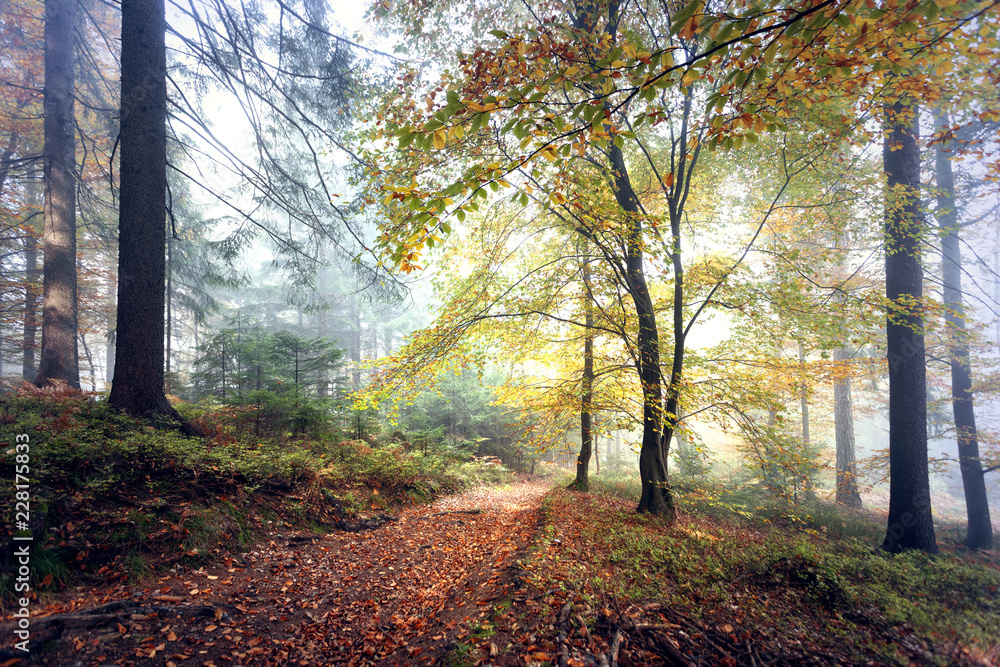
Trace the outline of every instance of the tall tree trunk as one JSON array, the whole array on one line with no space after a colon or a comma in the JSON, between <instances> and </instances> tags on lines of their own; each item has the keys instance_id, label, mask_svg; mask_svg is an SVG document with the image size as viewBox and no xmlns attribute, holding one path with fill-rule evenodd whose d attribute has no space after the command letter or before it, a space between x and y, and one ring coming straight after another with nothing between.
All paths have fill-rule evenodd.
<instances>
[{"instance_id":1,"label":"tall tree trunk","mask_svg":"<svg viewBox=\"0 0 1000 667\"><path fill-rule=\"evenodd\" d=\"M689 450L688 435L681 431L680 429L684 416L683 406L679 403L678 405L677 424L675 427L673 435L678 457L683 457L689 455Z\"/></svg>"},{"instance_id":2,"label":"tall tree trunk","mask_svg":"<svg viewBox=\"0 0 1000 667\"><path fill-rule=\"evenodd\" d=\"M668 459L670 444L679 423L681 412L680 393L683 382L683 372L686 349L687 328L685 321L684 269L682 259L682 240L681 225L692 176L700 153L700 142L693 150L689 150L689 121L694 103L692 89L686 87L680 111L681 120L680 131L672 146L670 163L673 177L671 185L663 184L670 220L670 243L663 248L670 258L673 275L672 322L673 326L673 349L670 373L666 388L661 442L662 458L665 467Z\"/></svg>"},{"instance_id":3,"label":"tall tree trunk","mask_svg":"<svg viewBox=\"0 0 1000 667\"><path fill-rule=\"evenodd\" d=\"M808 392L807 383L805 377L805 369L806 355L804 342L800 340L798 343L798 352L800 371L802 382L800 389L800 403L801 421L802 439L807 448L810 444L810 432L809 413Z\"/></svg>"},{"instance_id":4,"label":"tall tree trunk","mask_svg":"<svg viewBox=\"0 0 1000 667\"><path fill-rule=\"evenodd\" d=\"M317 336L326 339L329 327L328 323L329 313L327 308L324 308L316 314L316 332ZM317 392L318 396L323 397L332 395L332 390L326 367L320 369ZM326 271L320 270L317 277L317 286L320 294L327 295L326 276Z\"/></svg>"},{"instance_id":5,"label":"tall tree trunk","mask_svg":"<svg viewBox=\"0 0 1000 667\"><path fill-rule=\"evenodd\" d=\"M661 410L662 390L658 334L654 308L645 277L643 265L643 241L638 199L632 187L621 149L611 143L609 154L614 194L619 205L628 218L627 223L630 227L626 244L626 279L628 291L635 307L638 325L637 338L637 369L643 394L643 433L639 456L639 470L642 489L637 511L674 517L673 499L667 481Z\"/></svg>"},{"instance_id":6,"label":"tall tree trunk","mask_svg":"<svg viewBox=\"0 0 1000 667\"><path fill-rule=\"evenodd\" d=\"M74 30L77 0L45 0L45 66L43 166L45 186L42 340L39 369L34 381L40 388L58 381L79 389L77 334L77 296L75 202Z\"/></svg>"},{"instance_id":7,"label":"tall tree trunk","mask_svg":"<svg viewBox=\"0 0 1000 667\"><path fill-rule=\"evenodd\" d=\"M1000 271L1000 224L995 229L993 254L994 264L993 262L994 271ZM1000 303L1000 276L993 274L996 276L994 280L994 303ZM1000 318L997 318L995 328L995 341L997 346L1000 346Z\"/></svg>"},{"instance_id":8,"label":"tall tree trunk","mask_svg":"<svg viewBox=\"0 0 1000 667\"><path fill-rule=\"evenodd\" d=\"M172 340L172 327L173 323L172 302L172 239L169 234L166 239L166 249L167 253L165 270L166 274L165 305L165 347L164 351L165 363L165 393L170 393L171 354Z\"/></svg>"},{"instance_id":9,"label":"tall tree trunk","mask_svg":"<svg viewBox=\"0 0 1000 667\"><path fill-rule=\"evenodd\" d=\"M812 462L813 454L811 449L810 426L810 415L808 397L808 386L805 369L806 361L806 351L804 341L798 340L798 353L802 383L800 389L800 407L802 427L802 435L808 466L803 482L803 487L807 500L815 500L815 491L813 487L812 473L814 469Z\"/></svg>"},{"instance_id":10,"label":"tall tree trunk","mask_svg":"<svg viewBox=\"0 0 1000 667\"><path fill-rule=\"evenodd\" d=\"M350 353L352 364L352 388L358 391L361 387L361 368L360 370L362 337L361 326L361 314L356 295L351 295L349 316L350 318L351 334Z\"/></svg>"},{"instance_id":11,"label":"tall tree trunk","mask_svg":"<svg viewBox=\"0 0 1000 667\"><path fill-rule=\"evenodd\" d=\"M594 337L593 333L594 319L591 284L590 258L586 248L586 239L581 239L582 259L582 270L584 287L583 302L585 314L584 350L584 365L582 378L580 419L581 425L581 448L577 461L575 481L568 487L581 491L589 491L589 464L594 448L592 414L594 371L593 351L594 347Z\"/></svg>"},{"instance_id":12,"label":"tall tree trunk","mask_svg":"<svg viewBox=\"0 0 1000 667\"><path fill-rule=\"evenodd\" d=\"M592 415L592 427L594 434L594 459L596 466L596 473L599 477L601 473L601 463L600 440L600 436L596 422ZM607 455L605 452L605 458Z\"/></svg>"},{"instance_id":13,"label":"tall tree trunk","mask_svg":"<svg viewBox=\"0 0 1000 667\"><path fill-rule=\"evenodd\" d=\"M919 203L920 172L918 108L911 103L897 102L886 108L886 131L883 150L883 166L888 178L885 211L886 264L886 294L890 305L887 314L887 348L889 383L890 498L887 532L881 548L892 553L912 548L936 553L937 548L931 508L927 454L925 352L923 326L919 308L922 297L922 274L919 251L924 226Z\"/></svg>"},{"instance_id":14,"label":"tall tree trunk","mask_svg":"<svg viewBox=\"0 0 1000 667\"><path fill-rule=\"evenodd\" d=\"M38 288L39 272L37 258L37 239L31 231L27 231L24 239L26 275L23 326L23 334L22 379L27 382L32 382L37 375L37 370L35 362L35 354L38 319Z\"/></svg>"},{"instance_id":15,"label":"tall tree trunk","mask_svg":"<svg viewBox=\"0 0 1000 667\"><path fill-rule=\"evenodd\" d=\"M11 170L9 165L20 137L17 132L12 132L9 136L7 144L0 156L0 195L2 195L4 186ZM18 105L19 110L22 105Z\"/></svg>"},{"instance_id":16,"label":"tall tree trunk","mask_svg":"<svg viewBox=\"0 0 1000 667\"><path fill-rule=\"evenodd\" d=\"M659 343L655 312L644 273L644 243L639 201L632 186L621 148L611 141L606 152L610 174L612 192L623 214L628 230L622 240L625 252L624 285L634 305L637 324L635 362L643 398L643 432L639 458L639 468L642 490L637 510L674 518L674 505L670 489L667 485L666 454L672 432L665 435L663 425L663 387L660 364ZM602 30L613 39L617 34L619 1L611 0L605 5L582 0L574 3L575 16L570 17L577 29L590 32ZM611 113L611 107L605 103L605 111ZM600 90L599 85L594 86L595 93ZM668 394L668 405L672 399Z\"/></svg>"},{"instance_id":17,"label":"tall tree trunk","mask_svg":"<svg viewBox=\"0 0 1000 667\"><path fill-rule=\"evenodd\" d=\"M106 334L105 338L106 352L106 356L105 381L108 386L112 385L114 375L116 336L116 313L117 309L116 305L117 287L118 282L116 272L112 272L109 277L108 296L108 303L106 306ZM197 341L195 347L197 350Z\"/></svg>"},{"instance_id":18,"label":"tall tree trunk","mask_svg":"<svg viewBox=\"0 0 1000 667\"><path fill-rule=\"evenodd\" d=\"M79 337L79 341L84 351L84 356L87 361L90 374L91 391L96 391L97 388L96 383L96 370L93 357L87 344L85 334L81 333Z\"/></svg>"},{"instance_id":19,"label":"tall tree trunk","mask_svg":"<svg viewBox=\"0 0 1000 667\"><path fill-rule=\"evenodd\" d=\"M961 270L962 260L952 164L949 158L950 152L945 145L937 144L936 151L937 218L942 236L943 297L946 309L946 327L949 340L950 364L954 418L960 467L967 509L968 529L965 544L972 549L991 548L993 537L986 486L979 452L978 435L974 411L969 344L966 329ZM947 125L947 119L936 113L935 124L940 130Z\"/></svg>"},{"instance_id":20,"label":"tall tree trunk","mask_svg":"<svg viewBox=\"0 0 1000 667\"><path fill-rule=\"evenodd\" d=\"M164 395L164 354L166 139L165 31L164 0L122 0L120 215L116 353L114 380L109 398L110 405L132 415L155 419L165 416L179 418Z\"/></svg>"},{"instance_id":21,"label":"tall tree trunk","mask_svg":"<svg viewBox=\"0 0 1000 667\"><path fill-rule=\"evenodd\" d=\"M862 508L862 502L856 480L855 453L855 438L850 374L838 372L834 382L836 460L836 502L852 508ZM845 347L838 347L833 354L839 371L845 368L848 361L851 357L851 350Z\"/></svg>"}]
</instances>

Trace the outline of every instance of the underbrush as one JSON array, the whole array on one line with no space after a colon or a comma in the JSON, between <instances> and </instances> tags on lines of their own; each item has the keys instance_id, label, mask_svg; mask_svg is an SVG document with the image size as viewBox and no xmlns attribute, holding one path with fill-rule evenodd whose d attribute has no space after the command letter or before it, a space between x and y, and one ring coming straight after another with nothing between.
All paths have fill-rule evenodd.
<instances>
[{"instance_id":1,"label":"underbrush","mask_svg":"<svg viewBox=\"0 0 1000 667\"><path fill-rule=\"evenodd\" d=\"M972 552L955 542L940 540L941 551L937 556L914 551L892 556L875 549L884 535L884 520L876 515L819 502L792 505L776 502L755 491L678 494L679 516L674 523L633 513L639 483L602 475L591 478L592 494L584 507L580 496L559 491L549 497L553 515L584 514L588 520L580 524L590 545L587 566L579 570L576 585L598 597L637 601L662 599L695 615L712 614L713 610L737 608L750 619L801 626L819 622L854 642L877 628L890 634L909 625L921 636L958 654L964 649L981 656L1000 657L1000 558L996 552ZM890 645L878 649L893 653Z\"/></svg>"},{"instance_id":2,"label":"underbrush","mask_svg":"<svg viewBox=\"0 0 1000 667\"><path fill-rule=\"evenodd\" d=\"M349 515L431 500L437 495L477 484L509 482L512 476L504 467L407 452L402 445L297 436L265 441L216 431L211 437L191 438L171 429L158 429L115 412L99 397L43 398L10 394L0 397L0 466L10 483L0 486L6 524L13 526L17 509L14 482L18 463L27 480L27 493L20 498L30 498L30 520L22 535L32 537L31 578L32 590L50 590L89 576L142 578L171 563L198 564L229 550L244 550L266 528L285 525L324 531ZM0 600L12 596L15 580L12 535L7 534L0 569ZM23 442L29 437L28 457L18 460L14 444Z\"/></svg>"}]
</instances>

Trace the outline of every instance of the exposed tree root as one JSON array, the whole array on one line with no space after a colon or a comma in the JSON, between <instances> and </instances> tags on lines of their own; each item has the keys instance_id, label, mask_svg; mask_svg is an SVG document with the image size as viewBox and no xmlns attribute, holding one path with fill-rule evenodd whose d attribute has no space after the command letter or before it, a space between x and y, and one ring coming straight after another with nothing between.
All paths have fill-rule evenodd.
<instances>
[{"instance_id":1,"label":"exposed tree root","mask_svg":"<svg viewBox=\"0 0 1000 667\"><path fill-rule=\"evenodd\" d=\"M229 611L236 611L234 606L226 604L214 605L210 604L166 606L142 604L129 600L121 600L84 610L31 619L30 628L29 654L39 652L45 644L59 640L66 630L92 630L107 627L122 632L122 627L127 628L130 621L143 620L156 616L163 618L178 618L182 620L192 620L198 618L213 618L217 620L230 620ZM12 648L18 623L14 622L0 626L0 637L4 637L4 644L10 648L0 649L0 661L26 656L25 652Z\"/></svg>"}]
</instances>

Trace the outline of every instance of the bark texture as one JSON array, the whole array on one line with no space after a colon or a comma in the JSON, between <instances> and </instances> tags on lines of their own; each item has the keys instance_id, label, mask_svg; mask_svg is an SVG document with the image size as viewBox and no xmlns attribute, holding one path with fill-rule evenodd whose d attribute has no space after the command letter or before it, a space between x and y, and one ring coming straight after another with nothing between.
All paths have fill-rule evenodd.
<instances>
[{"instance_id":1,"label":"bark texture","mask_svg":"<svg viewBox=\"0 0 1000 667\"><path fill-rule=\"evenodd\" d=\"M121 128L120 133L121 166L118 287L115 370L109 403L131 415L152 418L178 416L165 397L164 386L165 227L166 221L166 142L165 25L163 0L123 0L122 8Z\"/></svg>"},{"instance_id":2,"label":"bark texture","mask_svg":"<svg viewBox=\"0 0 1000 667\"><path fill-rule=\"evenodd\" d=\"M922 297L922 272L919 250L924 224L919 204L920 172L918 108L898 102L887 108L886 133L883 152L883 163L887 178L885 223L886 255L886 295L890 304L887 316L887 345L889 388L890 497L887 533L881 548L891 553L914 548L936 553L937 548L931 509L927 454L925 345L920 308Z\"/></svg>"},{"instance_id":3,"label":"bark texture","mask_svg":"<svg viewBox=\"0 0 1000 667\"><path fill-rule=\"evenodd\" d=\"M39 388L60 382L79 389L77 333L77 298L75 196L74 51L74 28L77 5L76 0L45 0L45 65L43 170L45 187L44 214L44 252L42 332L39 366L34 382Z\"/></svg>"}]
</instances>

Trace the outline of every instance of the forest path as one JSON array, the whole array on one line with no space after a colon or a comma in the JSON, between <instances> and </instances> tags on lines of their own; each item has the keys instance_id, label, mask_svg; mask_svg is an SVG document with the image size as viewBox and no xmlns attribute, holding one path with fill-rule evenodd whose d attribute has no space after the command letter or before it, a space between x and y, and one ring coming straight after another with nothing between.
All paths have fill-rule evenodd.
<instances>
[{"instance_id":1,"label":"forest path","mask_svg":"<svg viewBox=\"0 0 1000 667\"><path fill-rule=\"evenodd\" d=\"M357 533L333 533L325 536L275 533L244 555L214 566L170 573L134 590L128 608L116 607L117 627L65 629L57 650L31 655L37 665L234 665L436 664L453 643L467 637L471 625L515 582L516 562L529 547L540 520L540 500L551 486L537 483L522 483L505 487L482 488L397 512L396 520L378 529ZM183 612L194 605L202 618Z\"/></svg>"}]
</instances>

